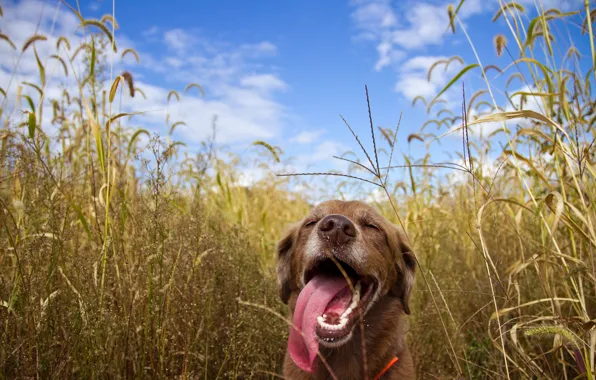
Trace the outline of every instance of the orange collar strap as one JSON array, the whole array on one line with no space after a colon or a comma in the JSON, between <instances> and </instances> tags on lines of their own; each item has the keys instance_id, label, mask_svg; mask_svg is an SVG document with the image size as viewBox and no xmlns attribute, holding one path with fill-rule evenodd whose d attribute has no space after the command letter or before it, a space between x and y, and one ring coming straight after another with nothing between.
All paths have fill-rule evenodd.
<instances>
[{"instance_id":1,"label":"orange collar strap","mask_svg":"<svg viewBox=\"0 0 596 380\"><path fill-rule=\"evenodd\" d=\"M398 360L397 356L396 358L395 356L383 369L374 379L375 380L379 380L383 374L385 374Z\"/></svg>"}]
</instances>

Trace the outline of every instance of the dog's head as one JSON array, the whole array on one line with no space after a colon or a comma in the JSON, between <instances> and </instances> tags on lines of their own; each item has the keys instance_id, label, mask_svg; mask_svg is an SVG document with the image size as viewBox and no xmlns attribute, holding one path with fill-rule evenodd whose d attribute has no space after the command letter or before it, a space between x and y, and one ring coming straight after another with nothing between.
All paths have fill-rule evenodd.
<instances>
[{"instance_id":1,"label":"dog's head","mask_svg":"<svg viewBox=\"0 0 596 380\"><path fill-rule=\"evenodd\" d=\"M416 263L414 255L404 232L386 219L371 207L361 202L327 201L314 208L307 217L290 228L278 244L278 257L277 272L281 298L284 303L290 301L294 327L302 330L301 334L292 328L290 335L289 349L295 362L303 369L310 371L319 343L330 348L341 346L350 340L359 315L366 315L375 301L383 297L392 297L400 301L405 313L409 314L409 298L413 283ZM304 339L304 348L291 339Z\"/></svg>"}]
</instances>

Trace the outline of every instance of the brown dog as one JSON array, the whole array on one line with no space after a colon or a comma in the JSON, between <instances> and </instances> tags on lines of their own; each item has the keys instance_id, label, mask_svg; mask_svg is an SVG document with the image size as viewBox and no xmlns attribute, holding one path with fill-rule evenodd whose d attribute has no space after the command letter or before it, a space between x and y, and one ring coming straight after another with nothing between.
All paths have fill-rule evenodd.
<instances>
[{"instance_id":1,"label":"brown dog","mask_svg":"<svg viewBox=\"0 0 596 380\"><path fill-rule=\"evenodd\" d=\"M277 271L281 300L289 306L292 323L284 365L285 379L375 379L382 373L381 379L415 379L415 371L405 338L407 327L403 314L409 314L409 298L414 278L416 261L405 234L368 205L357 201L335 201L325 202L315 207L305 219L291 227L278 244L278 258Z\"/></svg>"}]
</instances>

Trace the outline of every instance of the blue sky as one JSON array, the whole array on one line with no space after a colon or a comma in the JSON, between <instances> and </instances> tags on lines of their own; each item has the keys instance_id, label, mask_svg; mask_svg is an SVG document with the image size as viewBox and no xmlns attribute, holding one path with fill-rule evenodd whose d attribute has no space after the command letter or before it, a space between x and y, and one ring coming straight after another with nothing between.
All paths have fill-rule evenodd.
<instances>
[{"instance_id":1,"label":"blue sky","mask_svg":"<svg viewBox=\"0 0 596 380\"><path fill-rule=\"evenodd\" d=\"M425 153L424 146L416 141L408 148L407 136L418 131L428 117L422 105L412 106L412 99L419 94L431 99L462 67L453 62L446 73L442 68L436 70L430 83L426 78L426 70L437 59L459 54L467 63L475 63L474 54L460 29L454 36L447 28L447 1L415 1L361 0L297 1L214 1L206 2L146 0L142 1L115 1L115 13L119 26L116 32L119 48L133 47L140 55L140 65L130 56L122 60L116 55L114 71L127 69L132 72L139 87L147 93L148 99L122 99L121 107L150 113L135 118L131 125L165 133L164 119L166 110L171 115L170 124L180 119L188 124L178 128L173 138L186 142L191 149L210 132L212 115L218 115L218 140L238 152L244 152L254 140L265 140L284 149L284 157L292 156L295 170L321 170L346 168L330 156L349 150L357 151L358 146L338 115L343 115L361 137L367 147L371 147L364 87L368 85L375 126L394 128L402 111L403 115L399 136L399 150L420 156ZM15 42L23 41L31 34L37 20L43 19L42 28L56 37L61 34L73 34L78 22L66 7L53 0L5 2L2 30L9 32ZM503 19L496 23L490 22L499 5L497 0L467 0L458 14L485 65L495 63L502 67L512 62L508 56L496 57L493 40L497 33L504 33L512 43L508 28ZM181 102L166 106L165 97L170 89L182 91L189 82L201 83L206 93L205 99L194 93L185 94ZM98 18L113 11L111 1L80 1L83 17ZM435 161L446 160L445 152L453 152L461 147L459 138L445 138L440 145L431 145ZM563 10L580 10L582 0L548 0L540 3L546 8L555 6ZM478 72L472 72L464 78L468 96L485 86ZM461 106L461 81L445 97L456 114ZM0 62L4 81L16 61L13 53L11 59ZM579 35L576 26L567 24L559 31L562 38ZM18 71L25 79L35 67L24 58ZM534 0L521 0L529 17L536 15ZM494 80L496 96L502 101L503 78ZM577 45L582 54L589 55L589 44L582 42ZM53 17L58 21L51 30ZM0 56L7 49L1 45ZM441 108L435 106L431 115Z\"/></svg>"}]
</instances>

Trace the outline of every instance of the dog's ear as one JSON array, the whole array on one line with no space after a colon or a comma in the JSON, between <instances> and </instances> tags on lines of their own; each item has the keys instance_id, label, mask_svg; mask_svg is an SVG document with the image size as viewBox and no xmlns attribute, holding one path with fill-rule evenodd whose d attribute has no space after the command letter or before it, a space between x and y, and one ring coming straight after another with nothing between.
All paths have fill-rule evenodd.
<instances>
[{"instance_id":1,"label":"dog's ear","mask_svg":"<svg viewBox=\"0 0 596 380\"><path fill-rule=\"evenodd\" d=\"M291 257L295 242L297 227L296 225L292 225L285 233L281 239L277 244L276 251L277 249L277 280L280 293L280 297L284 304L287 304L291 293L291 284L290 284L292 273L292 261Z\"/></svg>"},{"instance_id":2,"label":"dog's ear","mask_svg":"<svg viewBox=\"0 0 596 380\"><path fill-rule=\"evenodd\" d=\"M404 231L400 228L396 226L397 242L398 252L395 252L396 267L398 272L397 275L397 279L391 289L391 294L401 299L405 314L410 314L409 301L410 295L414 282L415 270L417 261L408 238Z\"/></svg>"}]
</instances>

